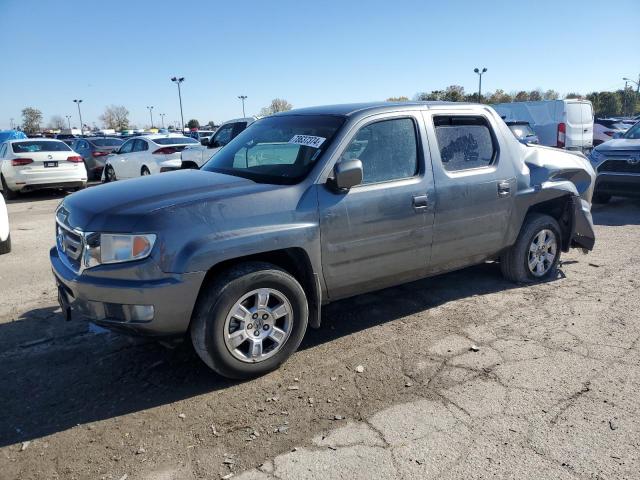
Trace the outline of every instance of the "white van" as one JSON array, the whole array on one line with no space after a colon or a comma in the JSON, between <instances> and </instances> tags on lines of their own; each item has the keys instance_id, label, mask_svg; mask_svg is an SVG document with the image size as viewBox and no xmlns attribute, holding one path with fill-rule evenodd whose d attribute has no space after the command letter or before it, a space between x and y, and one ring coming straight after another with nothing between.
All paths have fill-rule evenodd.
<instances>
[{"instance_id":1,"label":"white van","mask_svg":"<svg viewBox=\"0 0 640 480\"><path fill-rule=\"evenodd\" d=\"M591 101L578 99L559 100L503 103L493 105L494 108L505 121L527 121L534 130L542 145L588 152L593 148L593 132L594 116Z\"/></svg>"}]
</instances>

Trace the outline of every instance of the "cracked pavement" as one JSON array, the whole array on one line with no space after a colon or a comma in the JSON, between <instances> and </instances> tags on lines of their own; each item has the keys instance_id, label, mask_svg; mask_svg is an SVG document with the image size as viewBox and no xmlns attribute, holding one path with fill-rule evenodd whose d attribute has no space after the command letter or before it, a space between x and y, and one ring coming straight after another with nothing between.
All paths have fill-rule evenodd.
<instances>
[{"instance_id":1,"label":"cracked pavement","mask_svg":"<svg viewBox=\"0 0 640 480\"><path fill-rule=\"evenodd\" d=\"M127 479L397 479L519 478L634 479L640 470L640 308L637 244L640 237L640 201L618 199L594 209L597 239L595 251L586 256L574 251L564 255L560 278L542 285L517 286L503 280L493 263L338 302L324 309L322 330L309 330L299 352L278 371L247 383L225 381L207 370L187 346L169 350L143 339L131 339L93 329L79 321L63 322L56 306L46 253L52 240L53 209L59 200L35 193L31 201L9 204L15 252L0 261L0 279L7 287L0 297L0 392L4 412L0 424L0 470L5 479L78 478ZM36 261L26 261L35 250Z\"/></svg>"}]
</instances>

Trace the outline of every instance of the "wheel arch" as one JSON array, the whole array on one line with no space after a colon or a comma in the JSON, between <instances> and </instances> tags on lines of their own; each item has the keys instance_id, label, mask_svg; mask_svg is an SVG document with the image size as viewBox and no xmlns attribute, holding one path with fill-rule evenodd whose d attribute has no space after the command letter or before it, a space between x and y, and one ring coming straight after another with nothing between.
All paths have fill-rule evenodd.
<instances>
[{"instance_id":1,"label":"wheel arch","mask_svg":"<svg viewBox=\"0 0 640 480\"><path fill-rule=\"evenodd\" d=\"M545 200L530 206L527 210L524 217L525 220L532 213L546 214L554 218L560 226L561 230L561 249L565 252L569 251L574 229L574 212L572 195L567 193L557 197Z\"/></svg>"},{"instance_id":2,"label":"wheel arch","mask_svg":"<svg viewBox=\"0 0 640 480\"><path fill-rule=\"evenodd\" d=\"M318 275L313 269L311 261L306 251L299 247L287 248L263 252L227 259L215 264L208 269L198 293L198 298L206 287L211 284L212 280L231 267L243 263L259 261L272 264L284 270L295 278L301 285L307 297L309 308L309 325L314 328L319 328L321 321L321 313L322 295Z\"/></svg>"}]
</instances>

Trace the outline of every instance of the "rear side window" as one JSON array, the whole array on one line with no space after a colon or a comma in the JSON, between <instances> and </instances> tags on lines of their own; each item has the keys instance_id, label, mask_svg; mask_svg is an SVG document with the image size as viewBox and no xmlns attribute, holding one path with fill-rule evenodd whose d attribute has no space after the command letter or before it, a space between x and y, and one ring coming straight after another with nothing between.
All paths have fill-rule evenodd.
<instances>
[{"instance_id":1,"label":"rear side window","mask_svg":"<svg viewBox=\"0 0 640 480\"><path fill-rule=\"evenodd\" d=\"M134 145L132 149L132 152L137 152L144 151L148 150L148 145L146 141L140 139L136 139L134 143Z\"/></svg>"},{"instance_id":2,"label":"rear side window","mask_svg":"<svg viewBox=\"0 0 640 480\"><path fill-rule=\"evenodd\" d=\"M190 137L167 137L163 138L156 138L152 140L155 143L161 145L175 145L194 144L198 144L198 141Z\"/></svg>"},{"instance_id":3,"label":"rear side window","mask_svg":"<svg viewBox=\"0 0 640 480\"><path fill-rule=\"evenodd\" d=\"M341 160L359 159L363 165L363 184L368 184L408 178L416 175L418 171L418 163L416 129L413 120L405 118L377 122L361 128L342 154Z\"/></svg>"},{"instance_id":4,"label":"rear side window","mask_svg":"<svg viewBox=\"0 0 640 480\"><path fill-rule=\"evenodd\" d=\"M65 151L71 151L71 148L63 142L59 141L22 141L12 143L12 148L14 153L48 152Z\"/></svg>"},{"instance_id":5,"label":"rear side window","mask_svg":"<svg viewBox=\"0 0 640 480\"><path fill-rule=\"evenodd\" d=\"M434 121L435 130L442 163L445 170L454 172L464 170L486 167L494 163L496 155L496 149L492 133L488 123L484 117L435 116Z\"/></svg>"},{"instance_id":6,"label":"rear side window","mask_svg":"<svg viewBox=\"0 0 640 480\"><path fill-rule=\"evenodd\" d=\"M90 141L96 146L101 147L115 147L120 145L124 142L122 140L114 138L100 138L98 139L94 139Z\"/></svg>"}]
</instances>

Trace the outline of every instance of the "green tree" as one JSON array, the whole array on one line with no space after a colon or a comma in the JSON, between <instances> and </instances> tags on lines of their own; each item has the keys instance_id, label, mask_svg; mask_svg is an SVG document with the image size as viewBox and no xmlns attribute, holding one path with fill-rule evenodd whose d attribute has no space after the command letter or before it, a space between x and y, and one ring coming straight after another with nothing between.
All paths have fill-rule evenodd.
<instances>
[{"instance_id":1,"label":"green tree","mask_svg":"<svg viewBox=\"0 0 640 480\"><path fill-rule=\"evenodd\" d=\"M465 96L464 87L457 85L451 85L446 88L444 93L443 100L453 102L460 102L465 100Z\"/></svg>"},{"instance_id":2,"label":"green tree","mask_svg":"<svg viewBox=\"0 0 640 480\"><path fill-rule=\"evenodd\" d=\"M40 131L40 123L42 120L42 115L41 111L35 108L31 107L27 107L22 110L22 116L23 120L22 125L22 129L28 134L32 134Z\"/></svg>"},{"instance_id":3,"label":"green tree","mask_svg":"<svg viewBox=\"0 0 640 480\"><path fill-rule=\"evenodd\" d=\"M425 92L421 92L416 94L414 98L418 101L440 101L444 99L444 91L440 90L434 90L429 93Z\"/></svg>"},{"instance_id":4,"label":"green tree","mask_svg":"<svg viewBox=\"0 0 640 480\"><path fill-rule=\"evenodd\" d=\"M123 106L110 105L110 106L105 107L104 113L99 117L105 128L117 130L123 130L130 128L129 121L129 111Z\"/></svg>"},{"instance_id":5,"label":"green tree","mask_svg":"<svg viewBox=\"0 0 640 480\"><path fill-rule=\"evenodd\" d=\"M497 89L492 94L488 96L487 100L489 104L505 103L509 103L513 101L512 96L506 93L501 89Z\"/></svg>"},{"instance_id":6,"label":"green tree","mask_svg":"<svg viewBox=\"0 0 640 480\"><path fill-rule=\"evenodd\" d=\"M539 101L543 99L543 95L541 91L539 90L533 90L529 92L528 96L528 100L531 101Z\"/></svg>"},{"instance_id":7,"label":"green tree","mask_svg":"<svg viewBox=\"0 0 640 480\"><path fill-rule=\"evenodd\" d=\"M550 89L545 91L543 96L544 100L557 100L559 97L559 93L556 91L552 89Z\"/></svg>"},{"instance_id":8,"label":"green tree","mask_svg":"<svg viewBox=\"0 0 640 480\"><path fill-rule=\"evenodd\" d=\"M272 100L270 105L262 108L259 115L262 116L268 116L280 112L292 110L293 106L287 100L278 98Z\"/></svg>"},{"instance_id":9,"label":"green tree","mask_svg":"<svg viewBox=\"0 0 640 480\"><path fill-rule=\"evenodd\" d=\"M567 93L564 98L567 99L583 99L584 97L582 94L574 92L569 92L571 93Z\"/></svg>"},{"instance_id":10,"label":"green tree","mask_svg":"<svg viewBox=\"0 0 640 480\"><path fill-rule=\"evenodd\" d=\"M196 129L200 127L199 121L196 119L190 119L187 123L187 128L192 129Z\"/></svg>"},{"instance_id":11,"label":"green tree","mask_svg":"<svg viewBox=\"0 0 640 480\"><path fill-rule=\"evenodd\" d=\"M615 92L595 92L588 95L587 99L591 101L594 107L595 115L599 117L607 117L620 115L622 111L622 105L621 100Z\"/></svg>"},{"instance_id":12,"label":"green tree","mask_svg":"<svg viewBox=\"0 0 640 480\"><path fill-rule=\"evenodd\" d=\"M528 101L529 99L529 93L525 91L518 91L513 98L514 103L515 102L521 102Z\"/></svg>"},{"instance_id":13,"label":"green tree","mask_svg":"<svg viewBox=\"0 0 640 480\"><path fill-rule=\"evenodd\" d=\"M385 100L388 102L405 102L409 101L409 98L405 96L400 96L396 97L390 97Z\"/></svg>"}]
</instances>

